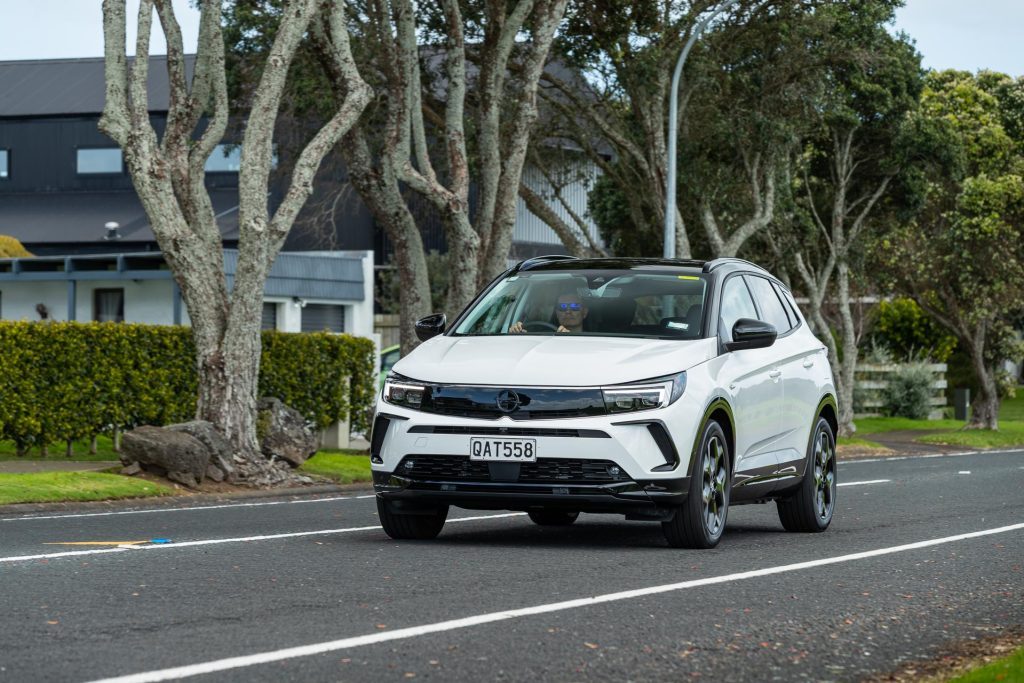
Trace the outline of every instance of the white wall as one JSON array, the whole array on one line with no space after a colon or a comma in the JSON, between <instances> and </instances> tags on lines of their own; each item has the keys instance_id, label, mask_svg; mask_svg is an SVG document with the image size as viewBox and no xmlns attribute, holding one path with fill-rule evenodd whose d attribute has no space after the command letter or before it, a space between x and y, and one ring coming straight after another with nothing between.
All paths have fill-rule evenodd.
<instances>
[{"instance_id":1,"label":"white wall","mask_svg":"<svg viewBox=\"0 0 1024 683\"><path fill-rule=\"evenodd\" d=\"M35 309L37 304L42 303L49 309L50 319L60 321L67 320L67 284L61 281L53 282L23 281L1 281L0 286L0 313L5 320L24 320L33 321L41 319Z\"/></svg>"},{"instance_id":2,"label":"white wall","mask_svg":"<svg viewBox=\"0 0 1024 683\"><path fill-rule=\"evenodd\" d=\"M78 322L86 322L94 320L94 290L99 289L124 289L124 317L127 322L166 325L173 324L173 284L171 280L89 280L78 282L76 312ZM185 316L184 304L182 305L183 319Z\"/></svg>"}]
</instances>

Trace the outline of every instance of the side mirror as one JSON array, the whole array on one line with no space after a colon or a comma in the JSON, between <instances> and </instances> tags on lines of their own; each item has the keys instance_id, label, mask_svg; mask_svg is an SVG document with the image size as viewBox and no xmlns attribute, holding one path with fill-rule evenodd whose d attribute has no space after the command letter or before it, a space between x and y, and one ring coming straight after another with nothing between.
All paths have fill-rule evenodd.
<instances>
[{"instance_id":1,"label":"side mirror","mask_svg":"<svg viewBox=\"0 0 1024 683\"><path fill-rule=\"evenodd\" d=\"M732 330L732 341L725 343L724 348L728 351L763 348L770 347L775 341L777 337L777 330L773 325L759 320L741 318L736 321Z\"/></svg>"},{"instance_id":2,"label":"side mirror","mask_svg":"<svg viewBox=\"0 0 1024 683\"><path fill-rule=\"evenodd\" d=\"M444 332L447 324L446 315L442 313L440 314L435 314L422 318L415 323L415 334L422 343Z\"/></svg>"}]
</instances>

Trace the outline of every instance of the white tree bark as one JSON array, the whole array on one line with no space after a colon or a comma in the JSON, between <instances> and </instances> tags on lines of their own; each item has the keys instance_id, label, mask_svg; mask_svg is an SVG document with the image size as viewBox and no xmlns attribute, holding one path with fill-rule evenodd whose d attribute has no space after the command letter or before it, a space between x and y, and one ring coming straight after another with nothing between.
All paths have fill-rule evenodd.
<instances>
[{"instance_id":1,"label":"white tree bark","mask_svg":"<svg viewBox=\"0 0 1024 683\"><path fill-rule=\"evenodd\" d=\"M203 0L195 72L190 85L186 80L181 35L170 0L141 0L139 12L136 56L129 70L125 51L125 0L103 0L106 101L99 127L122 147L129 172L159 244L178 283L192 323L199 376L198 417L210 421L231 440L246 463L239 471L257 482L268 471L256 441L255 422L260 351L260 318L265 280L295 218L312 190L312 180L324 156L355 122L370 99L370 91L353 66L343 19L343 2L294 0L287 3L245 127L239 183L239 256L233 291L228 294L223 264L222 243L204 181L204 164L224 134L229 116L221 23L221 1ZM283 201L271 217L266 199L272 159L274 127L291 60L311 20L319 12L328 13L337 48L352 68L348 71L347 96L333 118L313 137L301 154ZM167 126L161 141L150 123L146 88L149 40L155 8L167 39L170 92ZM197 142L192 138L204 113L208 123Z\"/></svg>"}]
</instances>

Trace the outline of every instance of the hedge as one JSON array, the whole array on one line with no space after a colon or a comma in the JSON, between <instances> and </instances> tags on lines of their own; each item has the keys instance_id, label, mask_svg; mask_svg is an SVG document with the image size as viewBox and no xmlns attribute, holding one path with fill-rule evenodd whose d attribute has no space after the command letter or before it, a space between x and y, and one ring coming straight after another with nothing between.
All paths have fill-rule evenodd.
<instances>
[{"instance_id":1,"label":"hedge","mask_svg":"<svg viewBox=\"0 0 1024 683\"><path fill-rule=\"evenodd\" d=\"M38 322L0 322L0 438L14 441L19 448L84 439L145 424L162 425L193 419L196 408L197 384L194 349L190 327L112 323ZM374 345L370 339L324 333L287 333L264 331L259 395L276 397L303 413L321 429L351 414L354 429L365 429L364 420L376 390L373 373Z\"/></svg>"}]
</instances>

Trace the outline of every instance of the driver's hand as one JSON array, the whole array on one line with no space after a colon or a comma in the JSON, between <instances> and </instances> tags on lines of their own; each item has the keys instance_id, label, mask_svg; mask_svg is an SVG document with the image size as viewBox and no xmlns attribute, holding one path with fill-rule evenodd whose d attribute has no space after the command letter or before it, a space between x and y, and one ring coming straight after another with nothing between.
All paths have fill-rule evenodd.
<instances>
[{"instance_id":1,"label":"driver's hand","mask_svg":"<svg viewBox=\"0 0 1024 683\"><path fill-rule=\"evenodd\" d=\"M571 331L563 325L559 325L559 326L556 331L556 332L561 333L570 333Z\"/></svg>"},{"instance_id":2,"label":"driver's hand","mask_svg":"<svg viewBox=\"0 0 1024 683\"><path fill-rule=\"evenodd\" d=\"M514 334L524 333L525 331L524 326L522 321L518 321L509 326L508 332Z\"/></svg>"}]
</instances>

